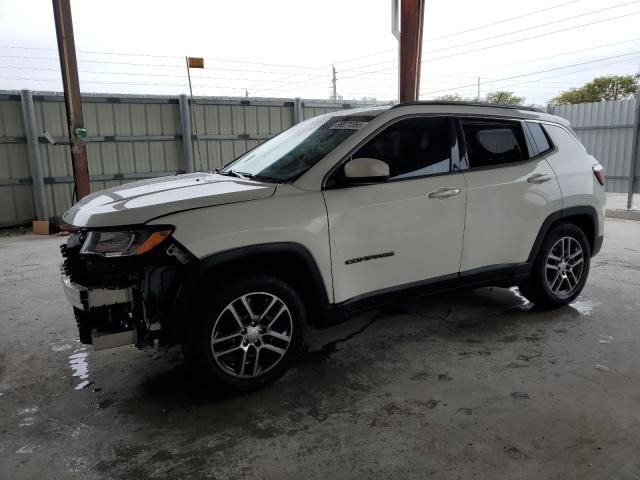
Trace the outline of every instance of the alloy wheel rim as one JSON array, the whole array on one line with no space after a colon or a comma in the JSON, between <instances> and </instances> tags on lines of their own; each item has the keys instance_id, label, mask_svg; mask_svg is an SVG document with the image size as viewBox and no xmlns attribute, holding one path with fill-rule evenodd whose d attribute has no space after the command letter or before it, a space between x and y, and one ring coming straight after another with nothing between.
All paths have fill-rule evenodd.
<instances>
[{"instance_id":1,"label":"alloy wheel rim","mask_svg":"<svg viewBox=\"0 0 640 480\"><path fill-rule=\"evenodd\" d=\"M277 366L285 355L291 342L293 330L293 323L290 311L284 301L275 295L265 292L252 292L240 296L229 303L218 316L214 324L211 336L211 351L216 364L229 375L240 378L257 378Z\"/></svg>"},{"instance_id":2,"label":"alloy wheel rim","mask_svg":"<svg viewBox=\"0 0 640 480\"><path fill-rule=\"evenodd\" d=\"M584 255L583 250L580 244L575 238L567 236L560 239L553 245L547 257L545 268L545 274L547 285L553 294L559 297L567 297L574 293L578 287L584 271Z\"/></svg>"}]
</instances>

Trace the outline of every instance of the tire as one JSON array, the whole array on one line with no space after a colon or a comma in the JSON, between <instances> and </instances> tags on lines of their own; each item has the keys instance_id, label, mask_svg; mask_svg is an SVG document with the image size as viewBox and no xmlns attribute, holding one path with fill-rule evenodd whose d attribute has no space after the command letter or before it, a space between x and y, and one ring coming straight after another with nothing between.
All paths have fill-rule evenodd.
<instances>
[{"instance_id":1,"label":"tire","mask_svg":"<svg viewBox=\"0 0 640 480\"><path fill-rule=\"evenodd\" d=\"M542 244L534 261L529 279L518 286L525 297L538 306L544 308L553 308L565 305L574 300L581 292L586 282L590 268L591 248L586 236L582 230L575 225L567 223L559 223L549 231Z\"/></svg>"},{"instance_id":2,"label":"tire","mask_svg":"<svg viewBox=\"0 0 640 480\"><path fill-rule=\"evenodd\" d=\"M230 282L226 287L210 299L203 298L199 309L200 317L189 333L189 339L184 346L185 356L191 365L210 379L214 385L226 387L238 391L250 391L272 383L284 375L300 354L304 343L306 328L306 312L299 294L287 283L275 277L259 274L252 274Z\"/></svg>"}]
</instances>

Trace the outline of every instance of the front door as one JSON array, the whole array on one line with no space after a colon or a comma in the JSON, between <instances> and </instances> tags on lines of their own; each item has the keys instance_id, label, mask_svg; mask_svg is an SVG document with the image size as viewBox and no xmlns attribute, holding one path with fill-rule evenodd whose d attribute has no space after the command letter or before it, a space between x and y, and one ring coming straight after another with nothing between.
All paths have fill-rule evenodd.
<instances>
[{"instance_id":1,"label":"front door","mask_svg":"<svg viewBox=\"0 0 640 480\"><path fill-rule=\"evenodd\" d=\"M432 279L458 274L462 247L466 198L465 180L458 168L458 153L456 137L452 118L444 116L416 116L396 121L371 138L353 154L350 158L376 158L389 164L390 176L387 182L364 185L349 185L345 183L342 166L335 171L323 193L328 211L335 303L341 302L361 295Z\"/></svg>"}]
</instances>

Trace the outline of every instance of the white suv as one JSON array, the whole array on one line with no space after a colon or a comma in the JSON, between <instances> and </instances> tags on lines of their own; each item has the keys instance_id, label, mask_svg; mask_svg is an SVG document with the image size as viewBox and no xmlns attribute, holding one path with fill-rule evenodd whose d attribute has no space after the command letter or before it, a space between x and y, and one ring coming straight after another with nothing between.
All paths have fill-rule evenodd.
<instances>
[{"instance_id":1,"label":"white suv","mask_svg":"<svg viewBox=\"0 0 640 480\"><path fill-rule=\"evenodd\" d=\"M604 198L602 166L580 144L566 120L529 108L436 102L417 102L331 113L306 120L243 155L216 173L196 173L137 182L94 193L73 206L62 218L77 229L63 247L63 285L76 314L81 340L99 349L135 342L138 346L182 344L186 357L218 382L240 389L251 389L273 381L285 373L302 349L307 323L320 328L354 312L392 300L465 287L517 285L527 298L545 308L569 303L580 293L587 279L591 257L599 251L603 238Z\"/></svg>"}]
</instances>

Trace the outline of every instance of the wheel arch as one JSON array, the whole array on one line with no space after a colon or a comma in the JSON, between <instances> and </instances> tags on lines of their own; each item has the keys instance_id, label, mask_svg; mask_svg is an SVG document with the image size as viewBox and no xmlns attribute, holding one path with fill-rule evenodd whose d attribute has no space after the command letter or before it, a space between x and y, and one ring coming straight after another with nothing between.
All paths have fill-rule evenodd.
<instances>
[{"instance_id":1,"label":"wheel arch","mask_svg":"<svg viewBox=\"0 0 640 480\"><path fill-rule=\"evenodd\" d=\"M239 247L209 255L194 263L185 276L176 299L173 318L174 333L180 335L180 329L202 292L202 286L218 282L249 272L261 272L275 276L291 284L300 294L307 309L309 323L315 326L322 326L329 303L329 297L326 286L317 263L307 248L300 244L291 242L276 242Z\"/></svg>"},{"instance_id":2,"label":"wheel arch","mask_svg":"<svg viewBox=\"0 0 640 480\"><path fill-rule=\"evenodd\" d=\"M596 209L592 206L576 206L569 207L553 213L546 218L541 227L533 246L528 259L528 263L532 264L536 257L542 243L550 230L559 223L568 223L573 224L580 228L585 234L589 243L592 256L596 255L600 249L601 241L598 240L598 218Z\"/></svg>"}]
</instances>

